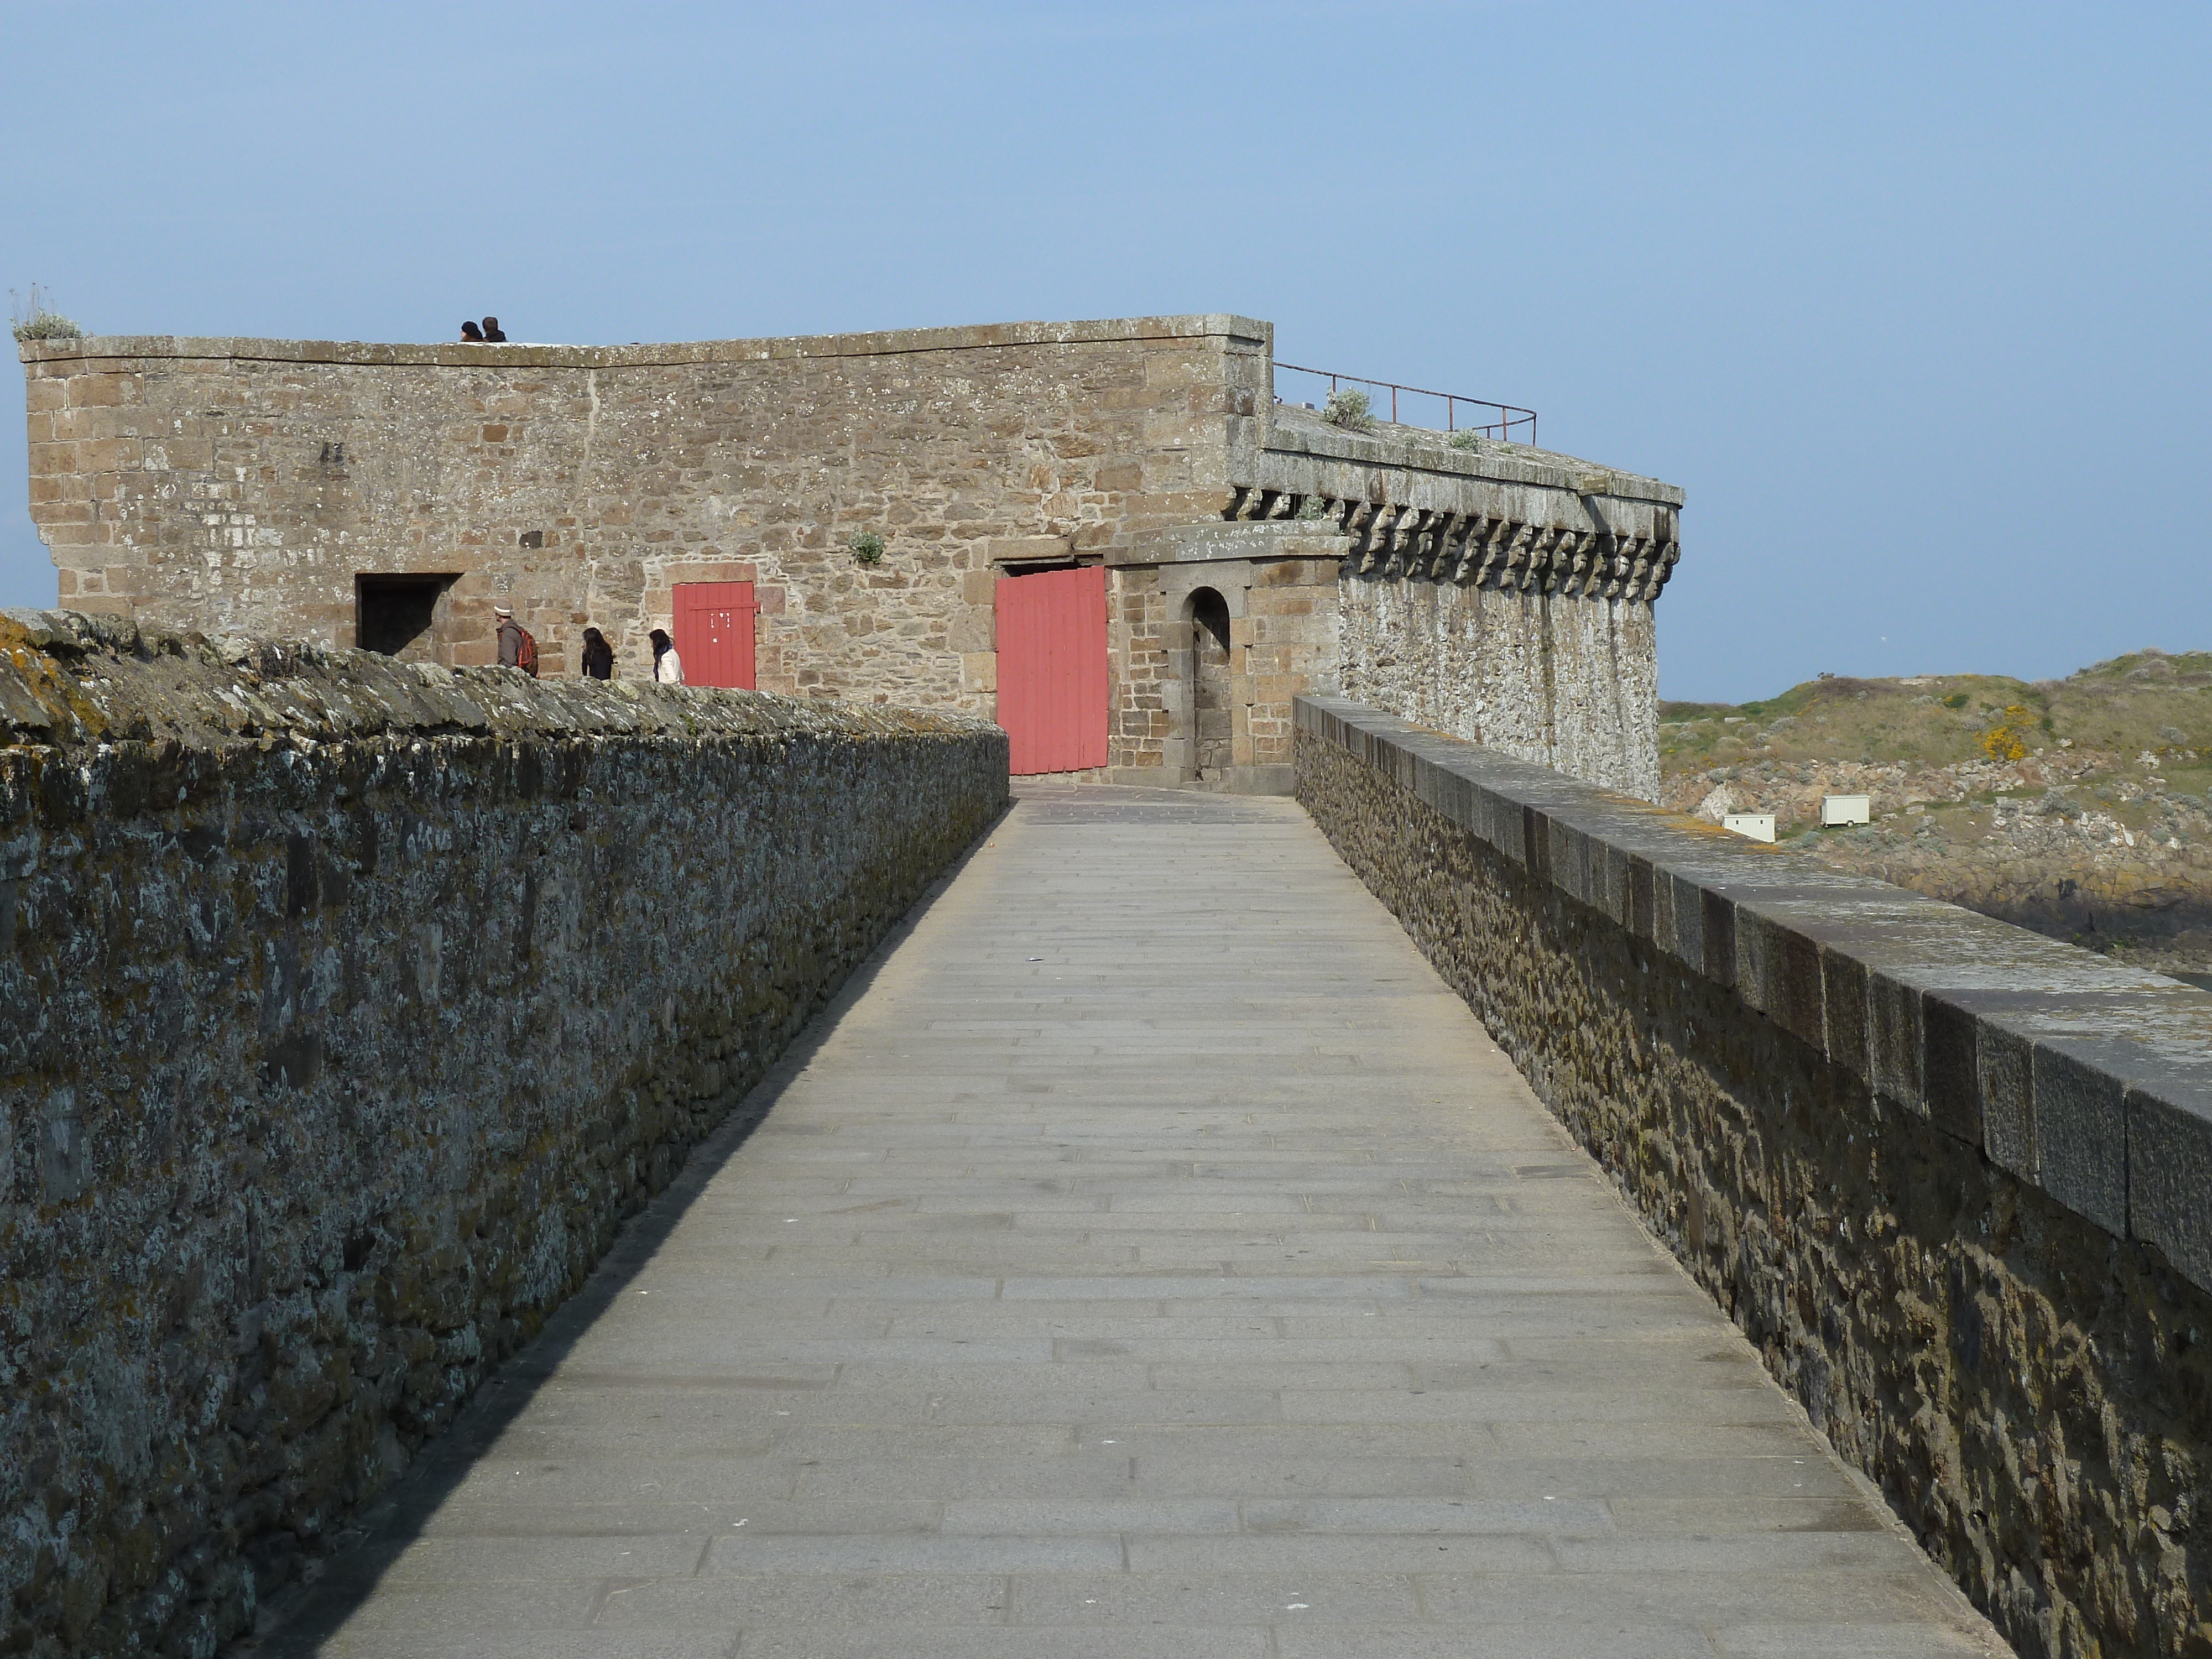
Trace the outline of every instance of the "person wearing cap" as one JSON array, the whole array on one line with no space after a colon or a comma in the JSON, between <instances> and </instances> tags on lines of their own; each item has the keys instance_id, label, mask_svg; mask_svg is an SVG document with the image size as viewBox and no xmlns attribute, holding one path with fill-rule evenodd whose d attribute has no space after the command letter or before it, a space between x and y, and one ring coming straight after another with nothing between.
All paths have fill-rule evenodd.
<instances>
[{"instance_id":1,"label":"person wearing cap","mask_svg":"<svg viewBox=\"0 0 2212 1659\"><path fill-rule=\"evenodd\" d=\"M524 632L514 620L511 608L495 605L494 612L497 623L497 635L500 665L510 667L519 667Z\"/></svg>"}]
</instances>

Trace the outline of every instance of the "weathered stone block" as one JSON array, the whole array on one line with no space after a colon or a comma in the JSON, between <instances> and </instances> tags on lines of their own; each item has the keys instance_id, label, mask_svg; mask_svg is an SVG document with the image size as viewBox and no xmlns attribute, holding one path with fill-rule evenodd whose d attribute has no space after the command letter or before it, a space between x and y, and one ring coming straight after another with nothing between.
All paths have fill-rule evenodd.
<instances>
[{"instance_id":1,"label":"weathered stone block","mask_svg":"<svg viewBox=\"0 0 2212 1659\"><path fill-rule=\"evenodd\" d=\"M2160 1085L2131 1085L2126 1097L2128 1152L2128 1226L2130 1235L2157 1248L2182 1275L2199 1285L2212 1284L2212 1207L2204 1196L2212 1190L2212 1098L2190 1079L2172 1076Z\"/></svg>"},{"instance_id":2,"label":"weathered stone block","mask_svg":"<svg viewBox=\"0 0 2212 1659\"><path fill-rule=\"evenodd\" d=\"M2075 1044L2038 1043L2032 1063L2033 1143L2038 1185L2069 1209L2120 1237L2127 1229L2127 1153L2124 1086L2120 1079L2085 1054L2069 1052Z\"/></svg>"}]
</instances>

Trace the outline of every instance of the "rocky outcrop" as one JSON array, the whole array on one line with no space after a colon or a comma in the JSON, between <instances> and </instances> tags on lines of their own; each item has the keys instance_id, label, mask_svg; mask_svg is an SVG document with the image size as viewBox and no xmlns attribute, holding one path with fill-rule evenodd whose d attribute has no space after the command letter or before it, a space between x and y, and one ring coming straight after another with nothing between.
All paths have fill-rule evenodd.
<instances>
[{"instance_id":1,"label":"rocky outcrop","mask_svg":"<svg viewBox=\"0 0 2212 1659\"><path fill-rule=\"evenodd\" d=\"M1743 765L1674 775L1664 794L1667 805L1717 823L1727 812L1773 812L1784 830L1783 849L1882 879L2048 935L2155 968L2202 970L2212 965L2212 813L2204 797L2168 787L2157 755L2126 757L2075 750L2002 763L1984 760L1949 765L1821 763ZM1868 794L1875 820L1868 826L1817 830L1824 794Z\"/></svg>"}]
</instances>

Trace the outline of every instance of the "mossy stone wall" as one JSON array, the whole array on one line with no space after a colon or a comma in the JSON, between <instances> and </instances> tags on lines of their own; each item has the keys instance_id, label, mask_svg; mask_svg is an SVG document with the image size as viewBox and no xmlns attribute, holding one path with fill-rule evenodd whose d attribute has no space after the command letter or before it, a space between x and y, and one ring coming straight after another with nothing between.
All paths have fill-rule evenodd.
<instances>
[{"instance_id":1,"label":"mossy stone wall","mask_svg":"<svg viewBox=\"0 0 2212 1659\"><path fill-rule=\"evenodd\" d=\"M763 694L529 680L511 670L417 667L346 651L147 635L117 619L16 612L0 633L0 1578L10 1652L210 1654L301 1562L344 1541L350 1519L586 1276L620 1227L742 1102L772 1059L1005 801L1005 735L969 716L799 703Z\"/></svg>"}]
</instances>

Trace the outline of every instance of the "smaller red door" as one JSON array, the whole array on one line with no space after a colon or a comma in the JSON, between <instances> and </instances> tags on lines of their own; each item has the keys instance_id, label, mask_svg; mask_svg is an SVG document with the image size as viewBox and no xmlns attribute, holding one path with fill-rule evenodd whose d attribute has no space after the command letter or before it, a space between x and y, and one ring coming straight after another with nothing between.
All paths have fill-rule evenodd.
<instances>
[{"instance_id":1,"label":"smaller red door","mask_svg":"<svg viewBox=\"0 0 2212 1659\"><path fill-rule=\"evenodd\" d=\"M685 683L695 685L755 690L755 618L758 611L752 582L726 581L679 584L673 588L673 643L680 658Z\"/></svg>"}]
</instances>

